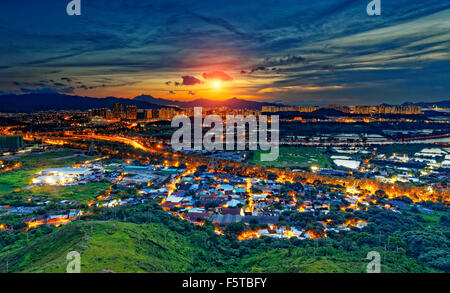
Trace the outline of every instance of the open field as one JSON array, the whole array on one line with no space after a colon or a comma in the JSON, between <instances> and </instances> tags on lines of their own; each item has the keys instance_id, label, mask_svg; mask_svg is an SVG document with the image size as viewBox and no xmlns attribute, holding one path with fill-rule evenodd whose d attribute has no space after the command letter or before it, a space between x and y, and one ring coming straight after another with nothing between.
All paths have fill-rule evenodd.
<instances>
[{"instance_id":1,"label":"open field","mask_svg":"<svg viewBox=\"0 0 450 293\"><path fill-rule=\"evenodd\" d=\"M0 174L0 204L5 204L5 197L17 199L21 196L25 198L31 195L47 195L52 196L56 199L67 199L82 200L90 198L97 195L100 189L109 187L104 183L91 183L83 186L63 187L38 187L31 190L23 190L30 182L34 175L44 169L58 167L68 166L85 161L88 158L76 150L62 150L60 151L54 151L37 154L30 154L18 157L15 161L22 163L22 167L5 173ZM70 196L76 196L73 198Z\"/></svg>"},{"instance_id":2,"label":"open field","mask_svg":"<svg viewBox=\"0 0 450 293\"><path fill-rule=\"evenodd\" d=\"M308 168L315 165L321 168L328 168L332 166L330 159L325 155L323 150L314 148L300 147L280 147L280 151L279 156L277 160L272 162L263 162L259 159L262 151L257 151L253 152L253 156L250 160L251 163L259 165L276 167L281 168Z\"/></svg>"},{"instance_id":3,"label":"open field","mask_svg":"<svg viewBox=\"0 0 450 293\"><path fill-rule=\"evenodd\" d=\"M422 149L431 147L429 146L431 145L423 144L391 144L393 145L389 145L379 146L377 149L378 153L382 153L388 155L386 156L391 156L395 153L399 155L406 154L409 156L413 156L416 153L421 151Z\"/></svg>"},{"instance_id":4,"label":"open field","mask_svg":"<svg viewBox=\"0 0 450 293\"><path fill-rule=\"evenodd\" d=\"M421 214L421 215L425 222L425 225L428 226L434 227L434 226L438 225L441 217L447 213L440 211L434 211L433 214L429 215L425 214Z\"/></svg>"},{"instance_id":5,"label":"open field","mask_svg":"<svg viewBox=\"0 0 450 293\"><path fill-rule=\"evenodd\" d=\"M36 169L28 169L26 170L21 168L16 170L10 171L0 175L0 197L7 194L14 192L14 190L26 187L35 173L38 172Z\"/></svg>"},{"instance_id":6,"label":"open field","mask_svg":"<svg viewBox=\"0 0 450 293\"><path fill-rule=\"evenodd\" d=\"M48 200L73 200L81 202L86 202L93 199L97 196L104 193L104 191L108 189L111 184L102 182L94 182L83 185L67 186L40 186L24 192L27 197L32 196L48 196Z\"/></svg>"}]
</instances>

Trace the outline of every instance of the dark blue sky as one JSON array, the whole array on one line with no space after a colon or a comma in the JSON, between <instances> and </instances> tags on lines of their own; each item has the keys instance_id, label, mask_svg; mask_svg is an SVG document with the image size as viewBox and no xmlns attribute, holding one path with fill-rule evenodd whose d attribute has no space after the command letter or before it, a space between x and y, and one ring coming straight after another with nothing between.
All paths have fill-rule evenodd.
<instances>
[{"instance_id":1,"label":"dark blue sky","mask_svg":"<svg viewBox=\"0 0 450 293\"><path fill-rule=\"evenodd\" d=\"M132 97L142 94L174 99L214 98L223 99L234 97L285 102L291 104L368 104L450 100L450 2L440 0L414 1L398 0L382 0L382 16L369 17L366 13L367 0L278 1L254 0L237 1L187 0L180 1L112 0L82 0L82 15L69 17L66 13L67 0L45 0L35 1L1 0L0 5L0 93L56 92L101 97L107 96Z\"/></svg>"}]
</instances>

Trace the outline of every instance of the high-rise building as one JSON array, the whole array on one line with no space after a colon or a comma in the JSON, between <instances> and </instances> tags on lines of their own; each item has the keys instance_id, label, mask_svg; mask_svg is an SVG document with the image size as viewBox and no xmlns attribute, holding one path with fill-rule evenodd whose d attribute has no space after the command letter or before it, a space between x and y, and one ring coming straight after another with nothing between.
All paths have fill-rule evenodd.
<instances>
[{"instance_id":1,"label":"high-rise building","mask_svg":"<svg viewBox=\"0 0 450 293\"><path fill-rule=\"evenodd\" d=\"M270 113L279 112L312 112L317 110L320 108L317 106L270 106L263 106L262 108L262 112L272 112Z\"/></svg>"},{"instance_id":2,"label":"high-rise building","mask_svg":"<svg viewBox=\"0 0 450 293\"><path fill-rule=\"evenodd\" d=\"M100 109L95 109L89 110L90 114L91 117L95 117L97 116L107 120L112 118L112 114L110 109L106 108L98 108Z\"/></svg>"},{"instance_id":3,"label":"high-rise building","mask_svg":"<svg viewBox=\"0 0 450 293\"><path fill-rule=\"evenodd\" d=\"M320 107L316 106L312 107L308 106L291 106L293 107L287 106L282 107L276 106L262 106L262 112L286 112L290 111L307 112L312 112L317 110L320 108L326 108L335 109L341 111L345 113L360 114L368 115L379 114L422 114L421 107L417 106L388 106L384 105L376 106L342 106L334 104L335 105L329 105L325 107Z\"/></svg>"},{"instance_id":4,"label":"high-rise building","mask_svg":"<svg viewBox=\"0 0 450 293\"><path fill-rule=\"evenodd\" d=\"M178 109L174 108L161 108L159 111L159 117L157 118L164 119L171 119L177 115L178 115L180 111Z\"/></svg>"},{"instance_id":5,"label":"high-rise building","mask_svg":"<svg viewBox=\"0 0 450 293\"><path fill-rule=\"evenodd\" d=\"M150 109L145 109L144 112L144 119L148 120L153 118L153 111Z\"/></svg>"},{"instance_id":6,"label":"high-rise building","mask_svg":"<svg viewBox=\"0 0 450 293\"><path fill-rule=\"evenodd\" d=\"M138 109L137 112L137 120L149 120L153 118L153 114L151 109Z\"/></svg>"},{"instance_id":7,"label":"high-rise building","mask_svg":"<svg viewBox=\"0 0 450 293\"><path fill-rule=\"evenodd\" d=\"M127 105L126 108L126 119L131 120L136 120L137 118L137 107L134 105Z\"/></svg>"},{"instance_id":8,"label":"high-rise building","mask_svg":"<svg viewBox=\"0 0 450 293\"><path fill-rule=\"evenodd\" d=\"M115 103L117 104L114 104L113 113L113 118L118 119L120 119L124 117L123 104L119 103Z\"/></svg>"}]
</instances>

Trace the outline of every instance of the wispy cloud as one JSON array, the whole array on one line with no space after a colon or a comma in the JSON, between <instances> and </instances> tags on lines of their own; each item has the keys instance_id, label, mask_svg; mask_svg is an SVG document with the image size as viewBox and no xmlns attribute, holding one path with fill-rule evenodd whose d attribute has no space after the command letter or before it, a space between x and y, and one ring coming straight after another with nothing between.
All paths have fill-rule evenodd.
<instances>
[{"instance_id":1,"label":"wispy cloud","mask_svg":"<svg viewBox=\"0 0 450 293\"><path fill-rule=\"evenodd\" d=\"M199 81L210 79L211 72L224 72L233 79L233 94L268 100L293 103L346 101L350 103L368 100L372 102L437 99L449 99L448 68L450 61L450 3L441 0L415 1L407 0L383 1L381 17L368 17L365 12L366 1L342 0L307 1L289 0L275 2L270 0L228 1L219 6L215 1L199 1L145 0L141 1L109 0L84 1L82 17L68 17L65 13L65 1L37 1L25 0L28 9L24 9L24 4L7 1L0 2L0 35L4 41L0 45L2 60L0 67L0 92L18 92L25 90L47 90L88 94L147 91L169 95L182 85L199 84L192 78L180 79L180 72ZM200 97L203 92L196 90L196 95Z\"/></svg>"}]
</instances>

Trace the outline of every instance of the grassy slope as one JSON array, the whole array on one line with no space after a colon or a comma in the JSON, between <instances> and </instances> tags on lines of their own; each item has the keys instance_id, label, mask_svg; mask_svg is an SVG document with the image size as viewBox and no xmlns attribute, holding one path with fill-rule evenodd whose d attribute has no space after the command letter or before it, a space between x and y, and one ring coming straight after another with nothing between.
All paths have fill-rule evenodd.
<instances>
[{"instance_id":1,"label":"grassy slope","mask_svg":"<svg viewBox=\"0 0 450 293\"><path fill-rule=\"evenodd\" d=\"M138 224L118 222L77 222L61 228L48 235L39 238L23 248L0 254L0 272L4 272L6 260L9 260L9 270L15 272L65 272L68 263L65 258L68 252L75 250L81 253L82 272L97 272L101 270L112 270L116 272L188 272L199 271L199 267L207 267L210 272L222 271L229 272L281 272L304 273L330 272L345 273L363 273L368 262L365 258L367 251L351 252L330 248L318 248L315 255L312 247L287 249L282 248L254 251L219 269L214 264L214 260L204 256L210 253L193 244L191 239L168 229L162 224ZM413 259L394 252L382 256L382 272L423 272L424 268Z\"/></svg>"},{"instance_id":2,"label":"grassy slope","mask_svg":"<svg viewBox=\"0 0 450 293\"><path fill-rule=\"evenodd\" d=\"M66 257L67 253L74 250L81 253L81 272L97 272L101 270L112 270L116 272L184 272L189 271L197 251L188 241L178 234L169 230L160 224L145 224L139 225L130 223L112 222L96 222L92 225L86 222L79 222L70 224L50 234L40 238L21 249L11 252L0 254L0 271L5 271L4 265L9 259L9 270L16 272L65 272L67 264Z\"/></svg>"},{"instance_id":3,"label":"grassy slope","mask_svg":"<svg viewBox=\"0 0 450 293\"><path fill-rule=\"evenodd\" d=\"M313 248L295 248L290 251L287 249L274 249L256 254L242 260L242 270L246 272L285 273L365 273L368 262L365 257L368 251L350 252L346 252L341 250L326 248L317 248L317 256L314 256ZM382 256L381 267L382 272L387 273L406 273L433 272L429 269L425 269L412 258L393 252L384 255L380 250Z\"/></svg>"}]
</instances>

